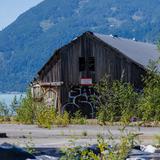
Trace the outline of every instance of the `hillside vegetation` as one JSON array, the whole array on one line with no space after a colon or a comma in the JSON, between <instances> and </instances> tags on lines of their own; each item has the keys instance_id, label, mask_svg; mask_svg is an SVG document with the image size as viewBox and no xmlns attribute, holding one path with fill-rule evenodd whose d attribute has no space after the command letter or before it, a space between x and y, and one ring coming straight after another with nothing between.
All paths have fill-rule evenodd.
<instances>
[{"instance_id":1,"label":"hillside vegetation","mask_svg":"<svg viewBox=\"0 0 160 160\"><path fill-rule=\"evenodd\" d=\"M160 0L147 0L143 1L135 0L124 0L120 1L114 0L63 0L45 0L37 6L29 10L23 14L13 23L2 31L0 33L0 91L24 91L27 85L32 79L36 73L48 59L52 55L54 50L65 44L80 34L87 30L107 34L116 34L123 37L130 38L135 38L138 40L156 43L159 35L160 16L159 12L160 8Z\"/></svg>"}]
</instances>

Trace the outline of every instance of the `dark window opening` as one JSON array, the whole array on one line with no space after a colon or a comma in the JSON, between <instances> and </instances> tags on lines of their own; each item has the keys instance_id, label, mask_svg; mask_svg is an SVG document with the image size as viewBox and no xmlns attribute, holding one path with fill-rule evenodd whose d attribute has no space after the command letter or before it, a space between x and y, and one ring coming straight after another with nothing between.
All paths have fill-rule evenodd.
<instances>
[{"instance_id":1,"label":"dark window opening","mask_svg":"<svg viewBox=\"0 0 160 160\"><path fill-rule=\"evenodd\" d=\"M89 71L95 71L95 58L93 57L88 57L88 67Z\"/></svg>"},{"instance_id":2,"label":"dark window opening","mask_svg":"<svg viewBox=\"0 0 160 160\"><path fill-rule=\"evenodd\" d=\"M85 57L79 57L79 71L85 71Z\"/></svg>"}]
</instances>

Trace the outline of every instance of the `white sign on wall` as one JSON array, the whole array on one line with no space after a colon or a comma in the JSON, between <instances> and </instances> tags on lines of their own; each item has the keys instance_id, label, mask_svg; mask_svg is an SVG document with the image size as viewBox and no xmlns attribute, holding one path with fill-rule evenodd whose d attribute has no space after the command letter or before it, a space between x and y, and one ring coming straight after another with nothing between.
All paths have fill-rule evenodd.
<instances>
[{"instance_id":1,"label":"white sign on wall","mask_svg":"<svg viewBox=\"0 0 160 160\"><path fill-rule=\"evenodd\" d=\"M92 78L81 78L80 84L82 85L86 85L87 86L92 85Z\"/></svg>"}]
</instances>

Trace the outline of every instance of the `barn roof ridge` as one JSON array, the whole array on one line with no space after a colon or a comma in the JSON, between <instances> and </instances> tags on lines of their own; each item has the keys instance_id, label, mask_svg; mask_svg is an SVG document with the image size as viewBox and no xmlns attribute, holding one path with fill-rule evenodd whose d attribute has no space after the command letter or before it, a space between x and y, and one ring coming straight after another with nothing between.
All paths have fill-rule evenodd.
<instances>
[{"instance_id":1,"label":"barn roof ridge","mask_svg":"<svg viewBox=\"0 0 160 160\"><path fill-rule=\"evenodd\" d=\"M122 53L134 61L145 67L147 67L148 63L150 59L157 60L160 55L158 48L155 44L148 43L146 42L136 41L132 39L129 39L117 36L112 35L114 36L104 34L96 33L97 32L86 31L66 44L60 47L54 51L52 56L49 59L42 67L38 72L38 74L41 72L54 56L56 53L65 47L69 45L80 37L86 34L88 34L92 36L94 36L101 40L105 43L120 51ZM159 56L158 54L159 52Z\"/></svg>"},{"instance_id":2,"label":"barn roof ridge","mask_svg":"<svg viewBox=\"0 0 160 160\"><path fill-rule=\"evenodd\" d=\"M106 34L95 32L91 32L87 31L88 33L92 33L92 35L98 36L98 39L101 35L102 36L110 37L114 39L126 40L131 41L137 43L146 44L154 46L156 46L156 44L148 42L146 42L135 39L135 38L134 36L131 40L131 38L127 38L120 36L116 34Z\"/></svg>"}]
</instances>

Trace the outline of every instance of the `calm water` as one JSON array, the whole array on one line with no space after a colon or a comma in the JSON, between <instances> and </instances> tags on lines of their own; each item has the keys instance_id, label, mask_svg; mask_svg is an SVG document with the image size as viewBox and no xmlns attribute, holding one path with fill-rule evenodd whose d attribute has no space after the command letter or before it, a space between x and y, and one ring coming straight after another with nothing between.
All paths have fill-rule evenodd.
<instances>
[{"instance_id":1,"label":"calm water","mask_svg":"<svg viewBox=\"0 0 160 160\"><path fill-rule=\"evenodd\" d=\"M4 102L4 103L8 105L6 106L10 106L10 105L12 102L15 96L16 96L17 100L19 100L21 96L24 97L25 95L25 93L0 93L0 102Z\"/></svg>"}]
</instances>

